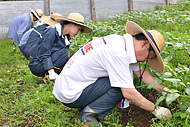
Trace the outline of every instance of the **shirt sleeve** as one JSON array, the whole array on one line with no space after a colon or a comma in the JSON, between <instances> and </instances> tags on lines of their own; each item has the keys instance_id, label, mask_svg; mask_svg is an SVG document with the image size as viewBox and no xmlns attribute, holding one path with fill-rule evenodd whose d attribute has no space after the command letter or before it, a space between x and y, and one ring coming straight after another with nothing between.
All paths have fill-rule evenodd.
<instances>
[{"instance_id":1,"label":"shirt sleeve","mask_svg":"<svg viewBox=\"0 0 190 127\"><path fill-rule=\"evenodd\" d=\"M46 70L53 68L53 64L51 56L51 51L53 44L56 39L56 30L53 28L47 28L49 29L45 30L45 32L41 41L39 42L41 42L38 46L38 56L40 61L42 61L45 71Z\"/></svg>"},{"instance_id":2,"label":"shirt sleeve","mask_svg":"<svg viewBox=\"0 0 190 127\"><path fill-rule=\"evenodd\" d=\"M128 88L135 88L133 84L133 72L131 67L130 66L128 59L124 57L118 56L110 56L105 59L106 70L108 71L109 79L110 77L111 86L115 87Z\"/></svg>"},{"instance_id":3,"label":"shirt sleeve","mask_svg":"<svg viewBox=\"0 0 190 127\"><path fill-rule=\"evenodd\" d=\"M26 32L31 28L33 27L33 24L29 18L28 20L26 16L24 17L22 18L24 18L18 29L17 33L18 37L18 40L21 41L21 39L25 32Z\"/></svg>"}]
</instances>

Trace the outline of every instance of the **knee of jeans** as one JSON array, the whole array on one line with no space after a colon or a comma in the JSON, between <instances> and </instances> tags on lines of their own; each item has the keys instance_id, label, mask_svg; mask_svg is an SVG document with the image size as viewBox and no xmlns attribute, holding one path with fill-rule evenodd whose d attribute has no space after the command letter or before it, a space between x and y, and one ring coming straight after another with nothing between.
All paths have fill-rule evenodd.
<instances>
[{"instance_id":1,"label":"knee of jeans","mask_svg":"<svg viewBox=\"0 0 190 127\"><path fill-rule=\"evenodd\" d=\"M37 76L41 76L41 77L45 76L46 70L44 70L43 65L42 66L39 62L39 64L29 64L30 71L33 72L31 73Z\"/></svg>"}]
</instances>

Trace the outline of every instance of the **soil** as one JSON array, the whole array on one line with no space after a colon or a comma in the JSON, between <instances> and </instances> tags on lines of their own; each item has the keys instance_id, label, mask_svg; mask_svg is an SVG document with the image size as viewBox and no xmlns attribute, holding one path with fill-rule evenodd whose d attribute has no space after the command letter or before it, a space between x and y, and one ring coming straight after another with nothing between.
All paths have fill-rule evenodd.
<instances>
[{"instance_id":1,"label":"soil","mask_svg":"<svg viewBox=\"0 0 190 127\"><path fill-rule=\"evenodd\" d=\"M128 126L126 125L130 126L127 124L129 121L130 125L131 125L135 127L150 127L151 123L151 119L154 118L155 118L155 116L149 112L131 103L129 107L125 109L123 109L117 108L119 112L120 112L122 116L121 121L122 119L122 125L124 126ZM158 93L156 91L144 90L140 93L144 96L149 100L154 103L156 103L156 101L159 97ZM142 94L145 93L145 95ZM161 104L164 105L166 104Z\"/></svg>"},{"instance_id":2,"label":"soil","mask_svg":"<svg viewBox=\"0 0 190 127\"><path fill-rule=\"evenodd\" d=\"M154 119L154 115L147 111L142 109L137 106L133 104L131 105L129 105L131 106L125 109L119 109L118 107L118 110L121 114L122 116L121 121L122 119L122 124L123 126L127 126L127 124L128 122L135 127L150 127L151 123L150 122L153 117Z\"/></svg>"}]
</instances>

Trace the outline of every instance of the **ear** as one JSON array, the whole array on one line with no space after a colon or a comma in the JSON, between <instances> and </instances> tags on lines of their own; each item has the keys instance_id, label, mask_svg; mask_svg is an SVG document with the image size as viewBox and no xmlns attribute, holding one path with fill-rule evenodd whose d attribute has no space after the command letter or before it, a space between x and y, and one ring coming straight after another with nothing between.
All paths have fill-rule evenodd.
<instances>
[{"instance_id":1,"label":"ear","mask_svg":"<svg viewBox=\"0 0 190 127\"><path fill-rule=\"evenodd\" d=\"M149 47L150 42L148 40L144 40L143 42L142 40L142 48L143 46L147 47L148 46Z\"/></svg>"}]
</instances>

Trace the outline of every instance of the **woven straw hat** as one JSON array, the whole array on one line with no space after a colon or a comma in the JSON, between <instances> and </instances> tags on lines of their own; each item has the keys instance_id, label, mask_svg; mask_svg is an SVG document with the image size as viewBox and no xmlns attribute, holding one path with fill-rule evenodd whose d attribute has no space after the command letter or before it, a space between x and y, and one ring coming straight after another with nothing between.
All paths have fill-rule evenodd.
<instances>
[{"instance_id":1,"label":"woven straw hat","mask_svg":"<svg viewBox=\"0 0 190 127\"><path fill-rule=\"evenodd\" d=\"M54 13L50 16L42 16L41 21L49 25L54 25L58 22L55 22L55 19L58 18L62 18L64 17L60 14L58 13Z\"/></svg>"},{"instance_id":2,"label":"woven straw hat","mask_svg":"<svg viewBox=\"0 0 190 127\"><path fill-rule=\"evenodd\" d=\"M31 8L29 8L32 13L38 18L39 21L43 15L43 11L40 9L35 10L35 11Z\"/></svg>"},{"instance_id":3,"label":"woven straw hat","mask_svg":"<svg viewBox=\"0 0 190 127\"><path fill-rule=\"evenodd\" d=\"M84 33L88 33L92 32L92 29L85 25L84 24L84 17L79 13L70 13L67 18L58 18L57 17L56 22L61 23L65 22L63 21L67 21L80 25L82 28Z\"/></svg>"},{"instance_id":4,"label":"woven straw hat","mask_svg":"<svg viewBox=\"0 0 190 127\"><path fill-rule=\"evenodd\" d=\"M156 57L151 60L149 60L147 64L154 70L159 73L163 73L164 71L164 65L162 59L160 55L160 52L163 50L165 42L164 43L164 39L163 37L158 31L154 30L150 30L145 32L140 26L135 23L131 21L129 21L128 23L127 21L126 28L126 32L130 34L131 35L135 35L141 33L143 33L149 41L154 50L156 54Z\"/></svg>"}]
</instances>

